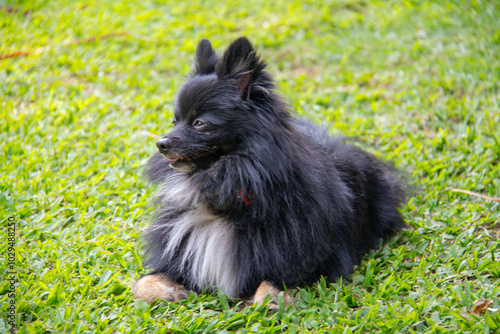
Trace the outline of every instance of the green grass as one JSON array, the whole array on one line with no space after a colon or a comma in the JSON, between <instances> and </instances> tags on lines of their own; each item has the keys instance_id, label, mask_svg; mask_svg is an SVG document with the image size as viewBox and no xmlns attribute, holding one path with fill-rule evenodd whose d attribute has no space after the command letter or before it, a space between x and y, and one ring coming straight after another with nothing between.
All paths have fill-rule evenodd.
<instances>
[{"instance_id":1,"label":"green grass","mask_svg":"<svg viewBox=\"0 0 500 334\"><path fill-rule=\"evenodd\" d=\"M10 1L0 9L0 56L26 50L32 54L0 60L0 199L2 231L0 273L0 333L7 333L8 283L5 273L8 269L7 217L14 216L17 224L16 249L17 290L15 327L22 333L150 333L275 332L306 333L496 333L500 331L500 203L446 190L453 187L500 198L500 4L495 1L406 1L360 0L316 1L232 1L230 5L212 1L123 1L59 1L15 1L14 11L8 10ZM369 254L349 278L332 284L324 281L294 292L295 306L273 313L261 306L245 306L222 295L192 294L185 302L147 304L132 299L130 286L142 273L140 231L150 224L152 190L141 175L146 160L156 151L154 141L140 132L168 133L175 92L190 68L194 49L200 38L209 37L219 52L241 34L249 37L266 60L282 91L298 114L324 124L333 132L356 136L365 141L362 145L406 171L417 189L403 211L409 227ZM471 314L473 301L492 298L493 302L482 315Z\"/></svg>"}]
</instances>

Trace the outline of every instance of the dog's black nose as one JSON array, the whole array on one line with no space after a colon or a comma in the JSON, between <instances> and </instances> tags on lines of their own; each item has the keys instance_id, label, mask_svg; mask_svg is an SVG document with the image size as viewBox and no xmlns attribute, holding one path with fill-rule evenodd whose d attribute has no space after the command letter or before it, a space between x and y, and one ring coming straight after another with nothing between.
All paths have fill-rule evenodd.
<instances>
[{"instance_id":1,"label":"dog's black nose","mask_svg":"<svg viewBox=\"0 0 500 334\"><path fill-rule=\"evenodd\" d=\"M156 144L161 154L166 154L171 146L171 141L169 138L165 137L160 139L156 142Z\"/></svg>"}]
</instances>

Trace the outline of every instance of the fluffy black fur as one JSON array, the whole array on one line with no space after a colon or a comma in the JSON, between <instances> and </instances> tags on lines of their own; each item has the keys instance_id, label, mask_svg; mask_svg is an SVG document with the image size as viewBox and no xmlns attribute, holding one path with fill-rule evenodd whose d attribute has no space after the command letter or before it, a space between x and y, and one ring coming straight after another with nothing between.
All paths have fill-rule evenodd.
<instances>
[{"instance_id":1,"label":"fluffy black fur","mask_svg":"<svg viewBox=\"0 0 500 334\"><path fill-rule=\"evenodd\" d=\"M157 143L161 152L151 158L147 171L151 181L159 184L157 217L146 236L149 256L146 265L154 268L154 273L165 273L173 280L195 291L219 286L230 296L243 297L253 294L260 283L266 279L277 287L285 286L292 288L304 282L313 282L323 275L331 280L348 275L368 251L376 246L379 240L405 224L398 210L404 196L402 186L392 168L373 156L350 144L340 137L332 138L308 122L292 117L286 106L275 92L271 76L264 69L266 65L256 54L249 40L243 37L233 42L221 57L217 56L208 40L201 40L197 50L193 74L180 90L175 107L175 125L172 131Z\"/></svg>"}]
</instances>

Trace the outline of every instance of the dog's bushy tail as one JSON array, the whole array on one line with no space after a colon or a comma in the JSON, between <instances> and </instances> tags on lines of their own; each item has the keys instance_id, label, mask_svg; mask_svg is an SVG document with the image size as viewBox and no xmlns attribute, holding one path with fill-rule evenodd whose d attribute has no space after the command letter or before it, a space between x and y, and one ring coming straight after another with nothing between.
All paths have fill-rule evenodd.
<instances>
[{"instance_id":1,"label":"dog's bushy tail","mask_svg":"<svg viewBox=\"0 0 500 334\"><path fill-rule=\"evenodd\" d=\"M360 244L353 244L354 250L361 259L367 251L376 247L380 239L387 237L394 231L403 228L406 224L401 214L400 210L407 197L406 192L406 183L394 166L355 146L346 142L346 138L337 137L328 139L324 146L333 158L334 165L341 173L341 178L351 189L355 203L352 204L356 209L355 230L350 231L353 240L358 240Z\"/></svg>"}]
</instances>

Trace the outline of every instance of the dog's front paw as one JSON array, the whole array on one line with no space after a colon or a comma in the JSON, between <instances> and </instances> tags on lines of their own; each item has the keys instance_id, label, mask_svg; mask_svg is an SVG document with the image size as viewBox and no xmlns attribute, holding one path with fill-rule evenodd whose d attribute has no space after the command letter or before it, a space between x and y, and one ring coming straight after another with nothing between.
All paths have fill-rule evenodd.
<instances>
[{"instance_id":1,"label":"dog's front paw","mask_svg":"<svg viewBox=\"0 0 500 334\"><path fill-rule=\"evenodd\" d=\"M141 277L134 285L133 290L134 299L141 299L148 303L152 303L158 299L169 301L179 301L187 298L189 291L183 286L172 281L169 277L164 274L152 274Z\"/></svg>"},{"instance_id":2,"label":"dog's front paw","mask_svg":"<svg viewBox=\"0 0 500 334\"><path fill-rule=\"evenodd\" d=\"M280 290L268 282L264 280L259 286L256 291L255 295L252 297L251 302L254 303L262 304L268 295L270 295L271 299L267 305L268 308L272 310L279 310L278 299L279 293L281 292ZM284 304L285 308L292 304L293 299L286 291L284 294Z\"/></svg>"}]
</instances>

